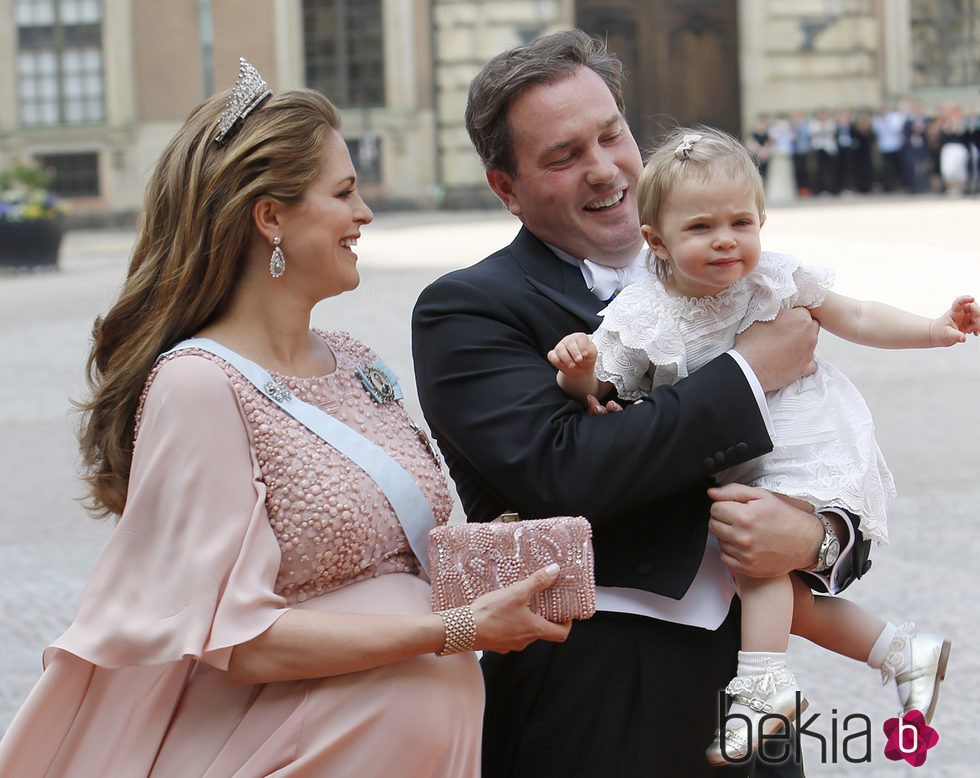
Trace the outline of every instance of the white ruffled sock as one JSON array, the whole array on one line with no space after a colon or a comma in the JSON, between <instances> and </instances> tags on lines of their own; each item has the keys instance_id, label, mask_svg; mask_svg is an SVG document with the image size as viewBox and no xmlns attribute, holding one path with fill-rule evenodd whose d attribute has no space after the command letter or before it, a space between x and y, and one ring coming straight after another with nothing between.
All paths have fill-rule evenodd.
<instances>
[{"instance_id":1,"label":"white ruffled sock","mask_svg":"<svg viewBox=\"0 0 980 778\"><path fill-rule=\"evenodd\" d=\"M871 668L881 670L890 645L898 631L898 627L891 622L886 622L870 651L868 656L867 663Z\"/></svg>"},{"instance_id":2,"label":"white ruffled sock","mask_svg":"<svg viewBox=\"0 0 980 778\"><path fill-rule=\"evenodd\" d=\"M783 652L751 652L739 651L736 677L726 690L731 694L733 689L746 696L752 696L748 690L742 690L750 681L754 688L756 683L767 675L780 671L789 672L786 663L787 654ZM729 709L729 714L740 714L750 716L755 712L749 707L733 701Z\"/></svg>"},{"instance_id":3,"label":"white ruffled sock","mask_svg":"<svg viewBox=\"0 0 980 778\"><path fill-rule=\"evenodd\" d=\"M889 621L882 630L871 650L867 662L870 667L880 670L883 685L894 679L911 664L911 649L910 638L915 635L914 623L909 622L899 627ZM895 684L901 706L908 700L909 683Z\"/></svg>"}]
</instances>

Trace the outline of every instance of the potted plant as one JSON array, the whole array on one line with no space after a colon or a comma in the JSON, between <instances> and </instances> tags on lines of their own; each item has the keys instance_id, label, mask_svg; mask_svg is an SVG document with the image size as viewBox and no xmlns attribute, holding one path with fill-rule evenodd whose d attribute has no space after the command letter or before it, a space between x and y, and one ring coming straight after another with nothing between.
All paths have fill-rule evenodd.
<instances>
[{"instance_id":1,"label":"potted plant","mask_svg":"<svg viewBox=\"0 0 980 778\"><path fill-rule=\"evenodd\" d=\"M0 171L0 268L56 267L64 229L62 217L66 210L61 200L50 188L51 174L32 161L19 161Z\"/></svg>"}]
</instances>

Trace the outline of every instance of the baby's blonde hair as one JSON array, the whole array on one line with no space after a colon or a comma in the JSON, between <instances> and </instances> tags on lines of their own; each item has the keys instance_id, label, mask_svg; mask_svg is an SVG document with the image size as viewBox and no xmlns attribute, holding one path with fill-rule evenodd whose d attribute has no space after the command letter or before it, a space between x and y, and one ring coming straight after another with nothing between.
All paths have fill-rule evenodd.
<instances>
[{"instance_id":1,"label":"baby's blonde hair","mask_svg":"<svg viewBox=\"0 0 980 778\"><path fill-rule=\"evenodd\" d=\"M700 125L688 128L679 127L669 131L650 155L638 182L637 193L640 224L648 225L659 232L662 228L661 219L668 200L677 181L684 179L705 183L717 175L723 175L735 180L743 180L753 189L760 217L765 218L764 185L756 163L744 145L734 137L718 129ZM670 274L670 269L665 260L657 257L651 249L648 255L648 263L663 282ZM698 140L685 143L685 136L700 135Z\"/></svg>"}]
</instances>

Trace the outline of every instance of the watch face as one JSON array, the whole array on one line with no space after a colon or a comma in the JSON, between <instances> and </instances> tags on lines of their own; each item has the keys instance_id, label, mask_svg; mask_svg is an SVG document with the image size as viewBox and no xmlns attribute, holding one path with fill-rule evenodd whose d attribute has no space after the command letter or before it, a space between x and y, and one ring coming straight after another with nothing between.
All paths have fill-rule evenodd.
<instances>
[{"instance_id":1,"label":"watch face","mask_svg":"<svg viewBox=\"0 0 980 778\"><path fill-rule=\"evenodd\" d=\"M840 546L839 542L835 537L828 545L825 557L826 567L831 567L835 564L838 558L840 550Z\"/></svg>"}]
</instances>

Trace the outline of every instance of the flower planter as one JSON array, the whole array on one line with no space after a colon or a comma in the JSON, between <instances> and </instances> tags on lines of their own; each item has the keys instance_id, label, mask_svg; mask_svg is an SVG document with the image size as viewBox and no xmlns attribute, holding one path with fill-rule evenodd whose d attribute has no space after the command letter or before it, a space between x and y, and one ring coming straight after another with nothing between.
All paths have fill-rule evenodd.
<instances>
[{"instance_id":1,"label":"flower planter","mask_svg":"<svg viewBox=\"0 0 980 778\"><path fill-rule=\"evenodd\" d=\"M64 230L63 225L59 219L39 219L19 221L0 221L0 269L22 269L43 268L52 269L57 267L59 252Z\"/></svg>"}]
</instances>

